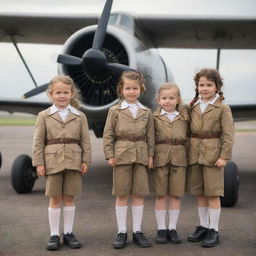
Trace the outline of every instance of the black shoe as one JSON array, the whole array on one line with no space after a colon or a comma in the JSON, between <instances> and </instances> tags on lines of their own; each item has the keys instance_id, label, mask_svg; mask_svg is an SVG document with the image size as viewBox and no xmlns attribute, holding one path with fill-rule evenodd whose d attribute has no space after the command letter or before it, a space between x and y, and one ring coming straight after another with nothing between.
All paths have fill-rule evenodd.
<instances>
[{"instance_id":1,"label":"black shoe","mask_svg":"<svg viewBox=\"0 0 256 256\"><path fill-rule=\"evenodd\" d=\"M193 242L198 242L203 240L206 236L209 229L205 227L201 226L197 226L195 231L193 232L195 233L190 234L188 237L188 241Z\"/></svg>"},{"instance_id":2,"label":"black shoe","mask_svg":"<svg viewBox=\"0 0 256 256\"><path fill-rule=\"evenodd\" d=\"M217 246L218 243L219 245L219 237L218 232L214 229L209 229L207 235L202 242L202 247L213 247Z\"/></svg>"},{"instance_id":3,"label":"black shoe","mask_svg":"<svg viewBox=\"0 0 256 256\"><path fill-rule=\"evenodd\" d=\"M126 246L127 238L127 233L118 233L116 237L116 239L113 244L113 248L118 249L124 248Z\"/></svg>"},{"instance_id":4,"label":"black shoe","mask_svg":"<svg viewBox=\"0 0 256 256\"><path fill-rule=\"evenodd\" d=\"M176 230L172 229L173 230L168 230L168 240L170 243L177 244L181 243L181 239L180 239Z\"/></svg>"},{"instance_id":5,"label":"black shoe","mask_svg":"<svg viewBox=\"0 0 256 256\"><path fill-rule=\"evenodd\" d=\"M167 242L167 231L166 229L162 229L157 231L157 235L156 242L159 244L166 244Z\"/></svg>"},{"instance_id":6,"label":"black shoe","mask_svg":"<svg viewBox=\"0 0 256 256\"><path fill-rule=\"evenodd\" d=\"M71 248L75 249L77 248L81 248L82 246L81 242L80 241L76 239L75 235L72 233L66 233L68 234L63 234L63 243L67 245Z\"/></svg>"},{"instance_id":7,"label":"black shoe","mask_svg":"<svg viewBox=\"0 0 256 256\"><path fill-rule=\"evenodd\" d=\"M143 248L151 247L152 246L151 244L147 239L142 232L138 231L134 233L133 234L133 242L139 246Z\"/></svg>"},{"instance_id":8,"label":"black shoe","mask_svg":"<svg viewBox=\"0 0 256 256\"><path fill-rule=\"evenodd\" d=\"M47 249L48 250L58 250L59 248L60 236L56 235L52 235L54 236L51 236L48 242Z\"/></svg>"}]
</instances>

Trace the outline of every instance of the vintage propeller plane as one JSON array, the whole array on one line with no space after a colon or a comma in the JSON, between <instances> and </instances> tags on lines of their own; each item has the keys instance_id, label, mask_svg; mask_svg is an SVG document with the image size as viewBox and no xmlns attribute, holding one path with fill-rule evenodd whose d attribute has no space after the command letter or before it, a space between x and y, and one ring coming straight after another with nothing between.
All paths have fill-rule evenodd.
<instances>
[{"instance_id":1,"label":"vintage propeller plane","mask_svg":"<svg viewBox=\"0 0 256 256\"><path fill-rule=\"evenodd\" d=\"M27 99L46 90L49 83L37 86L29 69L18 47L18 43L64 44L62 53L58 57L58 72L72 77L81 91L83 103L81 109L87 116L90 128L94 131L97 137L101 137L108 109L119 101L116 91L117 82L122 71L131 69L138 70L144 74L146 80L147 94L140 100L154 111L156 104L154 98L159 85L165 82L174 80L170 70L155 48L191 48L218 49L217 69L219 65L219 57L221 49L256 49L256 17L236 17L204 16L142 15L136 16L120 12L111 14L112 0L107 0L100 18L96 15L34 14L0 13L0 37L2 42L12 42L17 50L36 87L24 94L24 100L0 98L0 110L11 112L23 112L36 114L50 105L47 101L43 102ZM20 155L15 160L12 167L12 186L19 193L26 193L31 191L37 177L35 169L32 165L30 156ZM239 183L236 164L230 161L225 169L225 195L222 199L222 206L234 206L237 200ZM240 105L231 105L233 114L235 119L255 119L256 105Z\"/></svg>"}]
</instances>

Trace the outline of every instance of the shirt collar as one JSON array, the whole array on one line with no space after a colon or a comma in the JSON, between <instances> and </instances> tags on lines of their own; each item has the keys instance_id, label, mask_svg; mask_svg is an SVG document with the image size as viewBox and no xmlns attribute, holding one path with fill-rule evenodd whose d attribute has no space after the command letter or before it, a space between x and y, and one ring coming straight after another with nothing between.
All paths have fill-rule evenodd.
<instances>
[{"instance_id":1,"label":"shirt collar","mask_svg":"<svg viewBox=\"0 0 256 256\"><path fill-rule=\"evenodd\" d=\"M136 103L132 104L127 103L124 99L121 104L121 109L124 109L132 105L136 105L140 108L145 110L147 108L144 106L138 101Z\"/></svg>"},{"instance_id":2,"label":"shirt collar","mask_svg":"<svg viewBox=\"0 0 256 256\"><path fill-rule=\"evenodd\" d=\"M53 114L59 111L65 111L69 110L71 112L76 115L80 115L79 111L75 108L70 105L70 104L64 109L63 110L58 108L57 107L54 103L50 108L50 114Z\"/></svg>"},{"instance_id":3,"label":"shirt collar","mask_svg":"<svg viewBox=\"0 0 256 256\"><path fill-rule=\"evenodd\" d=\"M214 98L212 100L205 102L202 101L200 95L199 98L195 104L194 105L198 104L199 103L207 105L211 104L212 106L215 102L219 97L219 96L217 93Z\"/></svg>"},{"instance_id":4,"label":"shirt collar","mask_svg":"<svg viewBox=\"0 0 256 256\"><path fill-rule=\"evenodd\" d=\"M179 112L178 111L170 112L165 111L162 107L161 110L160 115L169 114L176 116L180 115L179 114Z\"/></svg>"}]
</instances>

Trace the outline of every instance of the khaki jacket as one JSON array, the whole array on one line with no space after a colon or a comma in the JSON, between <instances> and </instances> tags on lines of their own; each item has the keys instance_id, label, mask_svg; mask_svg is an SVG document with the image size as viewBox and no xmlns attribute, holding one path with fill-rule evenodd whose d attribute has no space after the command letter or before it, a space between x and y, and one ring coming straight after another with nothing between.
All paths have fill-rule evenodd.
<instances>
[{"instance_id":1,"label":"khaki jacket","mask_svg":"<svg viewBox=\"0 0 256 256\"><path fill-rule=\"evenodd\" d=\"M161 107L153 113L155 130L155 138L156 142L166 140L173 139L184 140L186 143L185 145L158 144L155 144L154 167L159 167L164 166L170 163L176 166L180 166L187 167L187 153L186 147L187 143L188 127L188 116L183 115L179 115L175 117L171 122L166 115L160 115L161 111Z\"/></svg>"},{"instance_id":2,"label":"khaki jacket","mask_svg":"<svg viewBox=\"0 0 256 256\"><path fill-rule=\"evenodd\" d=\"M148 157L154 155L154 127L152 114L150 109L143 109L139 108L137 114L136 118L134 119L129 109L121 109L121 103L120 103L110 108L106 122L103 135L103 141L104 151L106 159L112 158L112 157L116 158L116 164L118 165L136 163L140 163L144 165L148 165ZM127 140L115 140L119 136L129 136L134 137L145 136L147 141L142 141L142 140L135 142Z\"/></svg>"},{"instance_id":3,"label":"khaki jacket","mask_svg":"<svg viewBox=\"0 0 256 256\"><path fill-rule=\"evenodd\" d=\"M231 159L232 148L234 141L234 124L231 111L229 106L223 103L219 99L212 105L208 105L204 112L201 115L200 105L198 104L194 105L191 110L191 120L190 129L192 134L209 133L220 133L220 138L202 139L194 138L190 138L189 159L189 164L191 165L197 163L210 166L214 166L215 162L220 158L228 160Z\"/></svg>"},{"instance_id":4,"label":"khaki jacket","mask_svg":"<svg viewBox=\"0 0 256 256\"><path fill-rule=\"evenodd\" d=\"M46 169L46 175L59 172L65 169L80 170L82 161L89 164L91 163L91 146L88 125L86 117L83 113L79 111L80 115L77 115L70 112L65 121L62 120L58 112L51 114L50 112L50 108L40 112L38 115L36 122L33 139L33 152L32 156L33 162L33 166L44 165ZM80 145L76 144L58 144L46 145L46 141L49 139L56 139L59 138L70 138L80 140Z\"/></svg>"}]
</instances>

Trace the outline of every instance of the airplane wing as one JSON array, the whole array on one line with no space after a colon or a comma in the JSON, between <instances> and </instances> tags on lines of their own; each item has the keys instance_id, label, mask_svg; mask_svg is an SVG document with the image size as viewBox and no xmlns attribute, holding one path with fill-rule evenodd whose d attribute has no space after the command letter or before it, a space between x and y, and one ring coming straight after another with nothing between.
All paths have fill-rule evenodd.
<instances>
[{"instance_id":1,"label":"airplane wing","mask_svg":"<svg viewBox=\"0 0 256 256\"><path fill-rule=\"evenodd\" d=\"M195 48L216 49L218 45L218 38L221 38L221 48L232 49L256 49L256 17L240 16L202 16L198 15L194 16L155 16L145 15L136 17L136 21L139 26L149 38L151 38L155 46L165 48L165 47L172 48Z\"/></svg>"},{"instance_id":2,"label":"airplane wing","mask_svg":"<svg viewBox=\"0 0 256 256\"><path fill-rule=\"evenodd\" d=\"M233 117L235 121L240 121L255 120L256 116L256 104L247 104L249 105L244 104L240 104L232 105L233 104L229 105L231 108Z\"/></svg>"},{"instance_id":3,"label":"airplane wing","mask_svg":"<svg viewBox=\"0 0 256 256\"><path fill-rule=\"evenodd\" d=\"M36 115L41 111L47 108L51 105L50 102L45 101L41 101L28 99L24 100L15 98L0 98L0 109L1 111L5 111L10 113L17 112L27 113Z\"/></svg>"},{"instance_id":4,"label":"airplane wing","mask_svg":"<svg viewBox=\"0 0 256 256\"><path fill-rule=\"evenodd\" d=\"M256 49L256 17L240 16L221 16L177 15L139 15L135 16L131 15L134 22L134 34L141 32L151 41L154 47L163 48L167 47L170 48L217 48L218 38L222 39L221 44L221 48L236 49ZM38 14L24 13L20 14L14 13L0 13L0 41L5 42L11 42L9 35L15 35L15 41L23 43L63 44L68 37L78 30L82 28L93 24L97 24L98 19L98 15L68 14Z\"/></svg>"},{"instance_id":5,"label":"airplane wing","mask_svg":"<svg viewBox=\"0 0 256 256\"><path fill-rule=\"evenodd\" d=\"M0 13L0 42L11 42L9 34L15 36L15 40L20 43L30 43L53 44L63 44L67 39L71 35L78 30L84 27L97 24L98 20L98 15L94 14L88 15L71 14L73 15L50 14L14 13Z\"/></svg>"}]
</instances>

